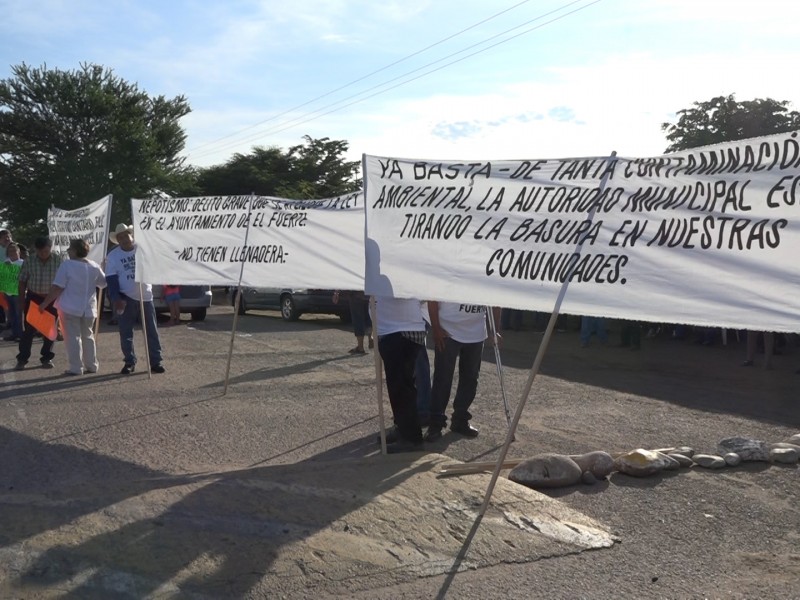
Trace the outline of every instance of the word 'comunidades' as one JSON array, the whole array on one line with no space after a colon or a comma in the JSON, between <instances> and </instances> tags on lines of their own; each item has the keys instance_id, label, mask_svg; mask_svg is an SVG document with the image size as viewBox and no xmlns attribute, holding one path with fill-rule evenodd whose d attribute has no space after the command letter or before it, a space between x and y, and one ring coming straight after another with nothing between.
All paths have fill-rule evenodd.
<instances>
[{"instance_id":1,"label":"word 'comunidades'","mask_svg":"<svg viewBox=\"0 0 800 600\"><path fill-rule=\"evenodd\" d=\"M541 251L509 249L499 249L494 251L486 265L486 276L498 275L502 278L562 283L566 281L605 283L613 284L619 282L623 284L627 281L621 277L621 271L628 261L628 256L615 254L603 254L553 253Z\"/></svg>"}]
</instances>

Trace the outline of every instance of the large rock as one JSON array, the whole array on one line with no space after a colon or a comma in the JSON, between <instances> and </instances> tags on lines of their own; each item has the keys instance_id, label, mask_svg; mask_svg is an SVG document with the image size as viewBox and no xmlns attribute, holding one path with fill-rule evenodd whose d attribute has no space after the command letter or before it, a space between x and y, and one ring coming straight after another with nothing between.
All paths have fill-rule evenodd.
<instances>
[{"instance_id":1,"label":"large rock","mask_svg":"<svg viewBox=\"0 0 800 600\"><path fill-rule=\"evenodd\" d=\"M767 443L763 441L742 437L732 437L721 440L718 445L719 454L723 455L730 452L738 454L743 461L770 461L770 451Z\"/></svg>"},{"instance_id":2,"label":"large rock","mask_svg":"<svg viewBox=\"0 0 800 600\"><path fill-rule=\"evenodd\" d=\"M652 475L659 472L669 465L672 459L663 454L649 450L643 449L638 449L616 457L614 464L616 470L626 474L638 477L644 477Z\"/></svg>"},{"instance_id":3,"label":"large rock","mask_svg":"<svg viewBox=\"0 0 800 600\"><path fill-rule=\"evenodd\" d=\"M602 451L594 451L579 455L570 455L570 458L575 461L584 473L588 471L598 479L602 479L608 476L614 469L614 459L609 453Z\"/></svg>"},{"instance_id":4,"label":"large rock","mask_svg":"<svg viewBox=\"0 0 800 600\"><path fill-rule=\"evenodd\" d=\"M547 453L535 456L520 463L509 472L508 478L515 482L535 488L553 488L569 486L576 484L580 481L583 472L578 464L568 456L559 454Z\"/></svg>"}]
</instances>

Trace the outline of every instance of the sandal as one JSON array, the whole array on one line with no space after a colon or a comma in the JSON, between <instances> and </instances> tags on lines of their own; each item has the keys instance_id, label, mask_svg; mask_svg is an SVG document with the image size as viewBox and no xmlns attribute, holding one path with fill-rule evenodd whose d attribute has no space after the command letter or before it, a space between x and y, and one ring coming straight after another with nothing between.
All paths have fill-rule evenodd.
<instances>
[{"instance_id":1,"label":"sandal","mask_svg":"<svg viewBox=\"0 0 800 600\"><path fill-rule=\"evenodd\" d=\"M364 349L360 349L356 347L357 348L353 348L347 352L350 354L366 354L366 352Z\"/></svg>"}]
</instances>

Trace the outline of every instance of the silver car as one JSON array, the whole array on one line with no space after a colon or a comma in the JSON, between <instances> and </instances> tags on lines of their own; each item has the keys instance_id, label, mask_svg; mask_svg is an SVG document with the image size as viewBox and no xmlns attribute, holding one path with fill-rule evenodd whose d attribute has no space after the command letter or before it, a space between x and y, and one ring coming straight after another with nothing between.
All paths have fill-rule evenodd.
<instances>
[{"instance_id":1,"label":"silver car","mask_svg":"<svg viewBox=\"0 0 800 600\"><path fill-rule=\"evenodd\" d=\"M248 310L255 309L280 310L283 320L290 321L296 321L303 313L324 314L331 314L339 316L343 322L350 322L349 306L347 302L335 304L332 299L334 290L307 289L303 290L296 290L284 288L260 288L242 287L238 310L240 315L244 315ZM235 306L236 298L236 289L234 288L230 296L232 305Z\"/></svg>"}]
</instances>

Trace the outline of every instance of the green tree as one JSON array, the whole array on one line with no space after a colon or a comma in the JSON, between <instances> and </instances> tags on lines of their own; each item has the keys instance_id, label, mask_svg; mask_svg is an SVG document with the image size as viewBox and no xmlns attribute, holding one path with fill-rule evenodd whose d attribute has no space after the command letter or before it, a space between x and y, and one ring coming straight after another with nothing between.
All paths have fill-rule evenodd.
<instances>
[{"instance_id":1,"label":"green tree","mask_svg":"<svg viewBox=\"0 0 800 600\"><path fill-rule=\"evenodd\" d=\"M788 109L790 102L767 98L738 102L733 95L719 96L704 102L694 102L693 108L680 110L676 113L678 117L677 123L663 123L662 127L670 144L666 149L667 153L712 144L792 131L800 128L800 113Z\"/></svg>"},{"instance_id":2,"label":"green tree","mask_svg":"<svg viewBox=\"0 0 800 600\"><path fill-rule=\"evenodd\" d=\"M360 167L360 161L346 161L343 157L348 148L347 142L332 140L328 138L315 139L304 135L305 144L294 146L285 152L276 147L255 147L250 154L236 154L226 163L201 170L197 179L198 192L205 195L236 195L253 194L299 199L325 198L359 190L361 186L361 180L357 178Z\"/></svg>"},{"instance_id":3,"label":"green tree","mask_svg":"<svg viewBox=\"0 0 800 600\"><path fill-rule=\"evenodd\" d=\"M12 67L13 76L0 82L0 218L17 231L36 225L42 232L48 206L72 209L88 204L109 193L115 194L113 222L130 221L129 198L147 196L157 189L171 193L191 185L193 175L178 155L183 150L186 136L178 120L191 111L183 95L169 100L163 96L152 97L99 65L83 64L76 71L32 67L24 64Z\"/></svg>"}]
</instances>

